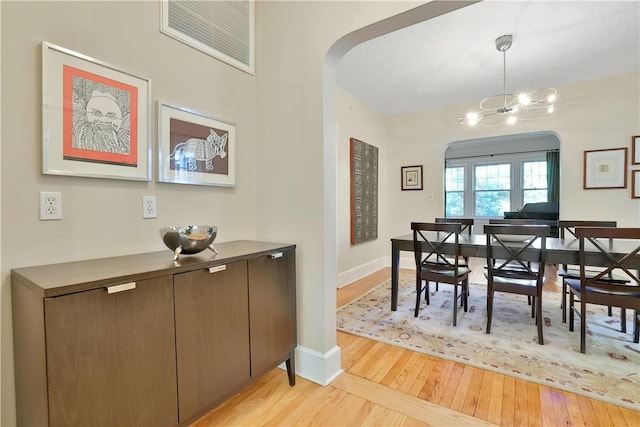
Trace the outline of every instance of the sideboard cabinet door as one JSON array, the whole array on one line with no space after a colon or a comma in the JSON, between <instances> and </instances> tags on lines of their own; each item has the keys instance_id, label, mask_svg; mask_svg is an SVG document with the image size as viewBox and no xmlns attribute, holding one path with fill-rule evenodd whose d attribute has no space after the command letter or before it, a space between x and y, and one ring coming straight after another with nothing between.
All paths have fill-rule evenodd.
<instances>
[{"instance_id":1,"label":"sideboard cabinet door","mask_svg":"<svg viewBox=\"0 0 640 427\"><path fill-rule=\"evenodd\" d=\"M171 426L177 423L176 377L175 370L175 339L172 276L168 275L110 289L103 288L44 299L49 412L49 425L72 426L127 426L136 425Z\"/></svg>"},{"instance_id":2,"label":"sideboard cabinet door","mask_svg":"<svg viewBox=\"0 0 640 427\"><path fill-rule=\"evenodd\" d=\"M181 423L191 420L220 402L232 392L250 380L249 343L247 267L246 261L238 261L226 265L174 275L175 299L177 370L178 382L179 417Z\"/></svg>"},{"instance_id":3,"label":"sideboard cabinet door","mask_svg":"<svg viewBox=\"0 0 640 427\"><path fill-rule=\"evenodd\" d=\"M289 250L255 258L249 260L249 310L251 338L251 374L253 378L261 375L284 361L288 361L290 383L293 385L295 367L293 363L294 351L296 344L296 313L295 250Z\"/></svg>"}]
</instances>

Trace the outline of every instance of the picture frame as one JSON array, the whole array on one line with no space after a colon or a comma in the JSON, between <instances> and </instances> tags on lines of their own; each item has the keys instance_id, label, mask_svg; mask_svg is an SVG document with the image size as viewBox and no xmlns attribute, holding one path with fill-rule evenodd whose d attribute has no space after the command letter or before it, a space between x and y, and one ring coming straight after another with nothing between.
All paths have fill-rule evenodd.
<instances>
[{"instance_id":1,"label":"picture frame","mask_svg":"<svg viewBox=\"0 0 640 427\"><path fill-rule=\"evenodd\" d=\"M423 190L423 165L416 165L414 166L405 166L401 167L401 191L416 190Z\"/></svg>"},{"instance_id":2,"label":"picture frame","mask_svg":"<svg viewBox=\"0 0 640 427\"><path fill-rule=\"evenodd\" d=\"M632 198L636 199L640 199L640 170L633 170L632 173Z\"/></svg>"},{"instance_id":3,"label":"picture frame","mask_svg":"<svg viewBox=\"0 0 640 427\"><path fill-rule=\"evenodd\" d=\"M352 245L361 244L378 239L378 169L379 151L377 147L355 138L350 138L350 225L351 232L350 240Z\"/></svg>"},{"instance_id":4,"label":"picture frame","mask_svg":"<svg viewBox=\"0 0 640 427\"><path fill-rule=\"evenodd\" d=\"M632 136L632 159L631 163L634 165L640 165L640 135L635 135L637 136Z\"/></svg>"},{"instance_id":5,"label":"picture frame","mask_svg":"<svg viewBox=\"0 0 640 427\"><path fill-rule=\"evenodd\" d=\"M627 158L628 148L620 148L593 150L584 151L584 156L583 185L584 189L604 189L627 188Z\"/></svg>"},{"instance_id":6,"label":"picture frame","mask_svg":"<svg viewBox=\"0 0 640 427\"><path fill-rule=\"evenodd\" d=\"M157 101L158 127L158 181L170 183L230 187L236 186L236 129L234 123L180 106L172 105L162 101Z\"/></svg>"},{"instance_id":7,"label":"picture frame","mask_svg":"<svg viewBox=\"0 0 640 427\"><path fill-rule=\"evenodd\" d=\"M150 142L151 80L82 54L47 42L42 40L42 173L47 174L99 178L147 181L152 180L152 146Z\"/></svg>"}]
</instances>

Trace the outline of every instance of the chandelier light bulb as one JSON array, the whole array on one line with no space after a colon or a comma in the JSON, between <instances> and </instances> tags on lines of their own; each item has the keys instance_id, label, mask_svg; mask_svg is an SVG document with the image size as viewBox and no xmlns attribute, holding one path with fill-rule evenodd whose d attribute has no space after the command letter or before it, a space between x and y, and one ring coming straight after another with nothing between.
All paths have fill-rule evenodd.
<instances>
[{"instance_id":1,"label":"chandelier light bulb","mask_svg":"<svg viewBox=\"0 0 640 427\"><path fill-rule=\"evenodd\" d=\"M512 125L519 121L524 121L540 119L548 116L554 112L554 104L557 94L555 88L547 88L535 90L517 95L506 93L506 52L512 45L513 35L502 35L495 40L496 49L503 54L503 93L485 98L480 103L480 111L458 118L460 123L470 126L479 125L485 127Z\"/></svg>"}]
</instances>

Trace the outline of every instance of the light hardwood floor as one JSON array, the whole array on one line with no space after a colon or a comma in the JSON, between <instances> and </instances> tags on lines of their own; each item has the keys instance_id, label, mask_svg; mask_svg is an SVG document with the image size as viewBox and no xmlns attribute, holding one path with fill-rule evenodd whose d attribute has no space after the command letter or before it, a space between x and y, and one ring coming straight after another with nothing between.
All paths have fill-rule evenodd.
<instances>
[{"instance_id":1,"label":"light hardwood floor","mask_svg":"<svg viewBox=\"0 0 640 427\"><path fill-rule=\"evenodd\" d=\"M640 412L605 403L522 380L343 333L338 331L337 342L342 351L342 367L345 372L328 386L323 387L299 377L295 387L289 387L286 373L277 368L197 421L193 426L354 426L366 425L387 426L478 426L483 425L530 426L640 426ZM390 277L390 269L383 269L337 291L337 306L348 302ZM552 267L547 273L546 290L557 290L555 271ZM470 260L476 264L471 281L483 281L481 260Z\"/></svg>"}]
</instances>

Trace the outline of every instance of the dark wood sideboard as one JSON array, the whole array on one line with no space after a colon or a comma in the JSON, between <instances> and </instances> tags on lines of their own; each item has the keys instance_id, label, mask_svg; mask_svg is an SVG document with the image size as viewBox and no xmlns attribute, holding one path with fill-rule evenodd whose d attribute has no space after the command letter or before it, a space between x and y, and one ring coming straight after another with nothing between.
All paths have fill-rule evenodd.
<instances>
[{"instance_id":1,"label":"dark wood sideboard","mask_svg":"<svg viewBox=\"0 0 640 427\"><path fill-rule=\"evenodd\" d=\"M216 244L217 256L208 251L195 255L183 255L174 263L172 251L160 252L22 268L12 270L12 292L17 412L18 425L113 426L151 425L156 426L185 425L195 420L282 362L286 362L289 384L295 385L296 310L295 245L249 241L236 241Z\"/></svg>"}]
</instances>

